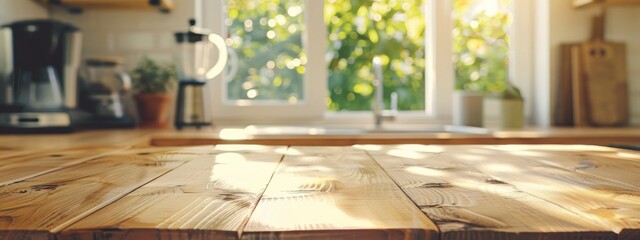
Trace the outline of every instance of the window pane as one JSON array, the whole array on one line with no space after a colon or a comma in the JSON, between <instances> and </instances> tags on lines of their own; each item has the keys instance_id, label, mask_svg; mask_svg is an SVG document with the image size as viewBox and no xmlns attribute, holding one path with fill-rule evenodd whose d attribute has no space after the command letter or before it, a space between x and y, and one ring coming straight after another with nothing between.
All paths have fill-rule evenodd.
<instances>
[{"instance_id":1,"label":"window pane","mask_svg":"<svg viewBox=\"0 0 640 240\"><path fill-rule=\"evenodd\" d=\"M474 90L483 92L498 91L504 89L508 75L509 36L507 31L511 24L511 14L509 10L511 0L453 0L453 14L454 28L453 33L454 45L453 43L456 83L456 89Z\"/></svg>"},{"instance_id":2,"label":"window pane","mask_svg":"<svg viewBox=\"0 0 640 240\"><path fill-rule=\"evenodd\" d=\"M397 92L399 96L398 103L398 110L425 110L425 60L424 56L425 40L424 36L425 26L423 7L424 0L392 0L358 1L325 0L325 22L328 27L328 48L326 58L328 62L329 77L328 110L343 111L370 110L375 96L373 86L372 61L375 56L380 56L382 61L384 78L384 95L385 105L389 108L391 92Z\"/></svg>"},{"instance_id":3,"label":"window pane","mask_svg":"<svg viewBox=\"0 0 640 240\"><path fill-rule=\"evenodd\" d=\"M273 100L293 104L304 99L304 75L307 58L303 50L301 34L304 30L303 18L304 5L303 0L262 1L258 0L227 0L227 16L225 23L228 33L227 43L236 53L239 59L235 76L227 77L227 99L232 100Z\"/></svg>"}]
</instances>

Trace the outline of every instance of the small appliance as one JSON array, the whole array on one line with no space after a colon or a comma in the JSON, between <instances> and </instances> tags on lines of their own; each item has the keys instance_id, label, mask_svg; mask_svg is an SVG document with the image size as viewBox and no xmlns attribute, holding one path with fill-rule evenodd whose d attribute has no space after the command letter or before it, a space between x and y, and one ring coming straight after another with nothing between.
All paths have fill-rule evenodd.
<instances>
[{"instance_id":1,"label":"small appliance","mask_svg":"<svg viewBox=\"0 0 640 240\"><path fill-rule=\"evenodd\" d=\"M227 48L224 40L221 36L214 34L207 30L195 26L195 20L191 19L189 22L189 29L185 32L177 32L175 35L177 45L176 50L176 62L179 79L175 117L175 125L178 130L188 126L200 127L212 125L211 93L208 82L223 72L227 61Z\"/></svg>"},{"instance_id":2,"label":"small appliance","mask_svg":"<svg viewBox=\"0 0 640 240\"><path fill-rule=\"evenodd\" d=\"M119 57L103 57L99 58L91 58L86 60L82 78L84 104L81 104L83 108L90 112L93 116L90 122L90 127L101 128L126 128L135 126L135 121L128 114L128 106L126 98L131 89L131 77L124 71L123 67L124 59Z\"/></svg>"},{"instance_id":3,"label":"small appliance","mask_svg":"<svg viewBox=\"0 0 640 240\"><path fill-rule=\"evenodd\" d=\"M51 20L30 20L16 22L6 25L0 26L0 132L28 132L69 131L86 119L87 113L77 110L77 77L81 48L82 37L79 29L71 25Z\"/></svg>"}]
</instances>

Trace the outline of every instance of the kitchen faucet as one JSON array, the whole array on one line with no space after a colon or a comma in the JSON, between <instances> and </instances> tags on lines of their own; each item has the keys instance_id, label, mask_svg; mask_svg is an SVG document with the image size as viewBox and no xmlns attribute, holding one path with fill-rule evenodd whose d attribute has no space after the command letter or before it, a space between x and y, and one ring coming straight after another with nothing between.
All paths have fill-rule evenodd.
<instances>
[{"instance_id":1,"label":"kitchen faucet","mask_svg":"<svg viewBox=\"0 0 640 240\"><path fill-rule=\"evenodd\" d=\"M398 95L395 91L391 93L391 110L385 110L383 98L383 91L384 87L383 82L383 77L381 63L381 59L376 56L373 60L372 64L374 73L374 79L373 83L375 90L375 100L373 104L373 108L375 124L375 128L381 128L383 120L394 120L397 115L397 103Z\"/></svg>"}]
</instances>

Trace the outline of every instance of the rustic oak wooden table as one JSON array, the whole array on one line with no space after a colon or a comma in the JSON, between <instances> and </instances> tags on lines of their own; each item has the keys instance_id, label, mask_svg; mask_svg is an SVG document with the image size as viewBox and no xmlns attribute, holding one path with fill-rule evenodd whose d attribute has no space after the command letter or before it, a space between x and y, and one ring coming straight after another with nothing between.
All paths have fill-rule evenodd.
<instances>
[{"instance_id":1,"label":"rustic oak wooden table","mask_svg":"<svg viewBox=\"0 0 640 240\"><path fill-rule=\"evenodd\" d=\"M154 147L139 143L141 139L149 140L146 132L121 135L96 133L44 138L40 137L0 138L0 239L358 239L606 239L640 239L640 152L588 145L364 145L332 147L244 145L215 145L191 147Z\"/></svg>"}]
</instances>

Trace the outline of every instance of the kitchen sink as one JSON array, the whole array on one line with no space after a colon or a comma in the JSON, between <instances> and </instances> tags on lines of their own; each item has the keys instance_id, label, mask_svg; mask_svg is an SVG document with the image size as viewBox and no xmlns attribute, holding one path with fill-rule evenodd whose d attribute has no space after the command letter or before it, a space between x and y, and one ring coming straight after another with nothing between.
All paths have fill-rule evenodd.
<instances>
[{"instance_id":1,"label":"kitchen sink","mask_svg":"<svg viewBox=\"0 0 640 240\"><path fill-rule=\"evenodd\" d=\"M250 125L244 129L246 134L258 136L279 135L351 135L374 134L437 134L441 133L456 134L489 134L492 132L489 129L476 127L464 126L442 125L388 125L380 127L370 126L294 126L272 125Z\"/></svg>"}]
</instances>

